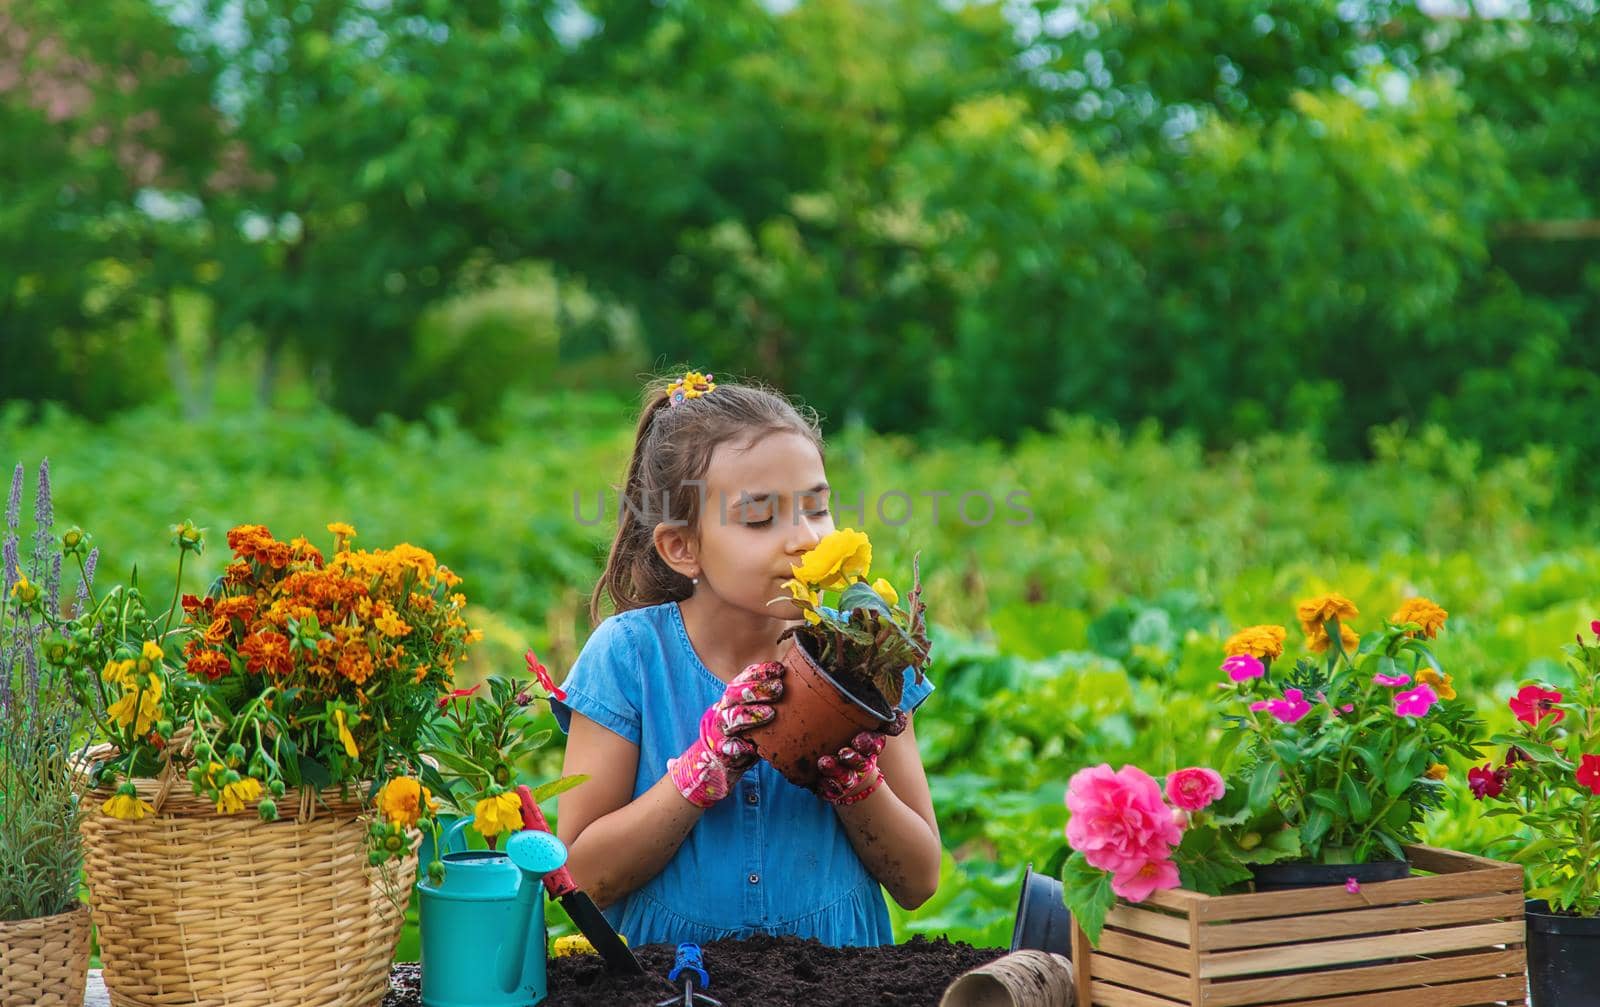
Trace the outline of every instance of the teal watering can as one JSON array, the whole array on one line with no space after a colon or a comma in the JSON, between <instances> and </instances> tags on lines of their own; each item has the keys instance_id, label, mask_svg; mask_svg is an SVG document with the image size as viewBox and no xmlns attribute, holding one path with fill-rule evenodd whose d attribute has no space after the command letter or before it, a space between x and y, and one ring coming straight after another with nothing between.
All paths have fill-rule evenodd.
<instances>
[{"instance_id":1,"label":"teal watering can","mask_svg":"<svg viewBox=\"0 0 1600 1007\"><path fill-rule=\"evenodd\" d=\"M510 835L503 851L466 851L462 833L471 821L464 818L448 827L443 840L444 879L436 886L426 880L419 884L422 991L423 1007L533 1007L547 996L546 949L543 876L562 867L568 854L560 840L546 832L523 830Z\"/></svg>"}]
</instances>

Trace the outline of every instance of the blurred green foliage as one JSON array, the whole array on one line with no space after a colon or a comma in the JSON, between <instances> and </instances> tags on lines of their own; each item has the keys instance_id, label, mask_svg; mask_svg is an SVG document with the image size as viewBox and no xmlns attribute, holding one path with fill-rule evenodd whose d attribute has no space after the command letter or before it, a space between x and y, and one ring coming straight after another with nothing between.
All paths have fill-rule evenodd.
<instances>
[{"instance_id":1,"label":"blurred green foliage","mask_svg":"<svg viewBox=\"0 0 1600 1007\"><path fill-rule=\"evenodd\" d=\"M1208 760L1217 726L1205 711L1226 634L1246 624L1292 623L1295 600L1336 588L1376 618L1413 593L1432 597L1452 613L1437 647L1463 695L1503 728L1512 685L1534 675L1562 681L1550 657L1594 616L1593 573L1600 563L1592 516L1557 508L1548 450L1493 460L1436 428L1378 430L1368 464L1329 461L1313 437L1267 435L1210 453L1192 436L1163 437L1152 425L1126 436L1108 425L1060 417L1014 444L918 441L852 428L829 440L828 462L837 522L872 534L877 570L893 577L919 549L935 635L934 695L916 721L949 859L939 895L915 913L895 913L899 933L937 932L988 945L1007 943L1023 864L1044 867L1062 843L1065 780L1085 764L1135 762L1156 773ZM31 418L17 405L0 412L0 456L51 460L58 524L84 526L103 550L100 569L121 576L136 563L147 593L167 595L169 525L186 517L207 528L213 547L185 570L186 590L198 590L222 569L226 528L248 521L325 544L327 521L351 521L368 547L405 540L429 549L464 576L469 618L488 635L462 674L518 673L528 645L560 676L588 632L585 600L601 565L631 432L628 401L603 395L512 396L490 441L468 435L443 411L424 423L386 420L364 428L318 404L280 415L239 409L188 422L166 407L140 407L97 425L55 409ZM1434 842L1479 851L1504 820L1486 820L1461 787L1466 766L1453 766L1452 808L1428 827ZM608 521L589 526L574 515L575 491L585 520L596 519L595 492L607 493ZM553 761L526 768L541 779L559 768ZM977 493L1000 504L989 521Z\"/></svg>"},{"instance_id":2,"label":"blurred green foliage","mask_svg":"<svg viewBox=\"0 0 1600 1007\"><path fill-rule=\"evenodd\" d=\"M71 2L10 4L0 77L0 396L55 400L97 417L170 391L195 415L209 407L218 367L243 358L259 369L262 401L280 397L285 369L300 366L318 398L365 423L388 411L412 419L443 403L474 431L493 426L509 391L543 388L563 373L552 362L590 358L583 380L608 384L658 360L754 374L808 395L834 426L1014 440L1060 411L1129 425L1151 418L1218 448L1275 431L1305 431L1338 459L1368 454L1374 425L1435 422L1500 457L1548 443L1558 484L1593 491L1600 438L1600 231L1593 178L1600 177L1600 31L1588 0L1531 0L1509 15L1438 3L1255 0L929 3L924 0L804 0L796 4L518 0Z\"/></svg>"}]
</instances>

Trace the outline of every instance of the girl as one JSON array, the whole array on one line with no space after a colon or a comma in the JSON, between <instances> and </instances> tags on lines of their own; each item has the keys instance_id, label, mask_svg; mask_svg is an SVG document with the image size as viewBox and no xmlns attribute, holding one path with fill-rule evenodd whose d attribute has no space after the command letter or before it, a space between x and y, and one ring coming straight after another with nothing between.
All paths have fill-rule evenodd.
<instances>
[{"instance_id":1,"label":"girl","mask_svg":"<svg viewBox=\"0 0 1600 1007\"><path fill-rule=\"evenodd\" d=\"M780 633L802 616L792 602L771 605L803 554L833 529L819 428L781 396L762 388L721 383L692 371L669 386L653 385L639 419L613 546L590 603L594 620L605 593L617 609L586 641L553 708L568 738L563 772L590 778L559 798L558 834L569 846L572 875L632 944L698 942L763 933L813 937L834 946L893 942L881 885L907 910L926 902L937 887L941 840L909 715L931 690L908 672L898 735L861 732L839 755L821 757L822 797L790 784L738 736L752 725L783 715Z\"/></svg>"}]
</instances>

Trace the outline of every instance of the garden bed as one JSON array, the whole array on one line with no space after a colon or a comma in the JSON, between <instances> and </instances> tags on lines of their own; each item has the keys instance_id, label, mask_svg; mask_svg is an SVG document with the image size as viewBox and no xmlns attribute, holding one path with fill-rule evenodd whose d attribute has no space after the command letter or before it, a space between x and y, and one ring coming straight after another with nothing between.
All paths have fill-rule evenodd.
<instances>
[{"instance_id":1,"label":"garden bed","mask_svg":"<svg viewBox=\"0 0 1600 1007\"><path fill-rule=\"evenodd\" d=\"M866 948L835 948L790 937L757 936L744 940L723 940L704 945L703 954L712 985L706 992L730 1007L840 1007L871 1004L883 1007L933 1007L954 977L1003 955L1004 949L975 947L941 938L930 940L918 936L903 944ZM550 959L547 1007L582 1007L599 1004L633 1007L652 1005L674 992L664 978L674 964L675 948L669 945L645 945L635 950L648 975L641 977L615 977L607 974L598 958L588 955ZM384 1007L420 1007L420 968L404 964L395 966Z\"/></svg>"}]
</instances>

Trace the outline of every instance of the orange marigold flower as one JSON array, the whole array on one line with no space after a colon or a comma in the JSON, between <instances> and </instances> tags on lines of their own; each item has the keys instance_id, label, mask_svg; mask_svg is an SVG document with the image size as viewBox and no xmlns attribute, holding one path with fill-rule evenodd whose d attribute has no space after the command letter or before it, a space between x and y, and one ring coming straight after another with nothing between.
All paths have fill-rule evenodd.
<instances>
[{"instance_id":1,"label":"orange marigold flower","mask_svg":"<svg viewBox=\"0 0 1600 1007\"><path fill-rule=\"evenodd\" d=\"M194 654L186 664L186 669L190 675L214 681L228 674L232 669L231 661L225 653L214 650L201 650Z\"/></svg>"},{"instance_id":2,"label":"orange marigold flower","mask_svg":"<svg viewBox=\"0 0 1600 1007\"><path fill-rule=\"evenodd\" d=\"M239 653L247 659L247 670L252 673L269 673L277 675L288 675L293 669L293 665L288 638L276 632L263 630L251 634L238 646Z\"/></svg>"},{"instance_id":3,"label":"orange marigold flower","mask_svg":"<svg viewBox=\"0 0 1600 1007\"><path fill-rule=\"evenodd\" d=\"M377 795L377 803L380 810L390 823L410 828L415 826L424 812L436 811L437 807L428 789L422 786L418 780L408 777L397 777L387 782Z\"/></svg>"},{"instance_id":4,"label":"orange marigold flower","mask_svg":"<svg viewBox=\"0 0 1600 1007\"><path fill-rule=\"evenodd\" d=\"M235 560L227 565L224 574L225 582L233 584L241 584L248 583L254 574L249 563L243 560Z\"/></svg>"},{"instance_id":5,"label":"orange marigold flower","mask_svg":"<svg viewBox=\"0 0 1600 1007\"><path fill-rule=\"evenodd\" d=\"M324 567L324 559L322 553L307 539L303 536L298 536L289 543L291 554L295 560L308 561L318 568Z\"/></svg>"},{"instance_id":6,"label":"orange marigold flower","mask_svg":"<svg viewBox=\"0 0 1600 1007\"><path fill-rule=\"evenodd\" d=\"M437 574L440 581L447 588L453 588L461 583L462 579L447 567L442 565L438 567Z\"/></svg>"},{"instance_id":7,"label":"orange marigold flower","mask_svg":"<svg viewBox=\"0 0 1600 1007\"><path fill-rule=\"evenodd\" d=\"M1297 616L1306 634L1314 637L1318 631L1323 631L1324 625L1328 620L1336 618L1342 622L1360 615L1359 611L1352 601L1338 593L1330 593L1299 602L1297 606Z\"/></svg>"},{"instance_id":8,"label":"orange marigold flower","mask_svg":"<svg viewBox=\"0 0 1600 1007\"><path fill-rule=\"evenodd\" d=\"M211 646L219 646L227 642L231 633L231 625L228 619L222 618L217 618L210 623L204 633L204 642Z\"/></svg>"},{"instance_id":9,"label":"orange marigold flower","mask_svg":"<svg viewBox=\"0 0 1600 1007\"><path fill-rule=\"evenodd\" d=\"M1453 700L1457 698L1457 693L1453 686L1453 679L1451 675L1438 672L1430 667L1426 667L1417 672L1416 679L1417 684L1426 684L1433 688L1437 696L1443 700Z\"/></svg>"},{"instance_id":10,"label":"orange marigold flower","mask_svg":"<svg viewBox=\"0 0 1600 1007\"><path fill-rule=\"evenodd\" d=\"M271 541L263 545L257 553L257 558L259 562L276 570L280 570L288 567L293 557L289 545L281 542Z\"/></svg>"},{"instance_id":11,"label":"orange marigold flower","mask_svg":"<svg viewBox=\"0 0 1600 1007\"><path fill-rule=\"evenodd\" d=\"M1287 634L1285 627L1274 625L1258 625L1245 628L1229 637L1224 646L1225 656L1229 657L1248 654L1264 660L1276 659L1282 655Z\"/></svg>"},{"instance_id":12,"label":"orange marigold flower","mask_svg":"<svg viewBox=\"0 0 1600 1007\"><path fill-rule=\"evenodd\" d=\"M1322 653L1328 650L1331 644L1331 639L1325 628L1319 626L1315 633L1310 634L1308 641L1308 648L1315 653ZM1344 651L1352 654L1360 644L1360 635L1347 624L1340 622L1340 629L1341 644Z\"/></svg>"},{"instance_id":13,"label":"orange marigold flower","mask_svg":"<svg viewBox=\"0 0 1600 1007\"><path fill-rule=\"evenodd\" d=\"M341 652L337 665L337 670L340 675L355 685L363 685L371 676L374 669L373 656L363 643L347 647Z\"/></svg>"},{"instance_id":14,"label":"orange marigold flower","mask_svg":"<svg viewBox=\"0 0 1600 1007\"><path fill-rule=\"evenodd\" d=\"M257 552L263 543L272 541L271 533L264 525L244 524L229 530L226 537L230 550L241 558L249 558Z\"/></svg>"},{"instance_id":15,"label":"orange marigold flower","mask_svg":"<svg viewBox=\"0 0 1600 1007\"><path fill-rule=\"evenodd\" d=\"M237 619L248 625L255 615L258 609L258 604L254 597L246 595L237 597L225 598L217 602L213 610L213 618L222 620Z\"/></svg>"},{"instance_id":16,"label":"orange marigold flower","mask_svg":"<svg viewBox=\"0 0 1600 1007\"><path fill-rule=\"evenodd\" d=\"M1425 597L1415 597L1405 600L1390 618L1391 622L1397 624L1416 623L1421 626L1421 636L1433 640L1446 621L1448 613L1435 603ZM1406 635L1416 636L1415 632Z\"/></svg>"}]
</instances>

